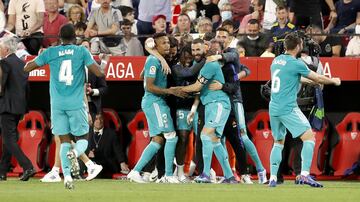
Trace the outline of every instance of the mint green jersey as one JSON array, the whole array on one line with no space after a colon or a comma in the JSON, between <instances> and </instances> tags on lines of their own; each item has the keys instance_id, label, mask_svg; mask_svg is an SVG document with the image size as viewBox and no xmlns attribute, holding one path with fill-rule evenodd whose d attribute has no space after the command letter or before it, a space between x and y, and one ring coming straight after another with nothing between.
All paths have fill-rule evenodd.
<instances>
[{"instance_id":1,"label":"mint green jersey","mask_svg":"<svg viewBox=\"0 0 360 202\"><path fill-rule=\"evenodd\" d=\"M288 114L296 107L298 107L297 102L297 95L300 85L300 80L301 76L306 77L309 75L310 71L304 62L295 58L290 55L284 54L279 56L274 59L271 65L271 79L272 83L271 88L271 100L269 106L269 111L271 116L278 116Z\"/></svg>"},{"instance_id":2,"label":"mint green jersey","mask_svg":"<svg viewBox=\"0 0 360 202\"><path fill-rule=\"evenodd\" d=\"M155 57L151 55L147 57L144 68L144 89L145 93L143 97L143 101L141 101L145 104L151 104L156 101L163 100L163 96L152 93L147 90L146 85L146 81L148 78L152 78L156 80L154 80L154 85L160 88L167 88L167 77L168 76L163 73L161 64L159 60Z\"/></svg>"},{"instance_id":3,"label":"mint green jersey","mask_svg":"<svg viewBox=\"0 0 360 202\"><path fill-rule=\"evenodd\" d=\"M200 99L203 105L205 105L212 102L223 101L229 105L225 107L230 107L230 102L229 98L227 94L221 90L217 90L215 91L207 89L209 85L215 80L223 84L225 83L225 81L223 73L220 66L219 62L215 61L217 62L210 62L205 64L201 70L199 74L198 80L204 85L200 93Z\"/></svg>"},{"instance_id":4,"label":"mint green jersey","mask_svg":"<svg viewBox=\"0 0 360 202\"><path fill-rule=\"evenodd\" d=\"M35 63L39 66L43 66L49 64L50 70L50 92L51 108L58 110L75 110L84 107L84 94L85 72L85 67L95 63L89 51L85 47L81 46L72 45L61 45L48 48L35 59Z\"/></svg>"}]
</instances>

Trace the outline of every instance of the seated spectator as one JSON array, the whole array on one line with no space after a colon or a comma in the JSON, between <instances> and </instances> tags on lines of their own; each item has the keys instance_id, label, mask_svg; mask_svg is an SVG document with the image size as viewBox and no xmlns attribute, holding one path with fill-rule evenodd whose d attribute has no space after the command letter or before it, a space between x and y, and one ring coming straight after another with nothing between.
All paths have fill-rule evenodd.
<instances>
[{"instance_id":1,"label":"seated spectator","mask_svg":"<svg viewBox=\"0 0 360 202\"><path fill-rule=\"evenodd\" d=\"M11 32L15 28L16 35L23 37L22 41L30 55L37 55L41 47L42 43L44 16L45 10L44 1L41 0L24 2L20 6L17 0L10 0L8 8L8 22L5 29ZM21 7L27 5L26 9ZM26 16L26 18L23 17Z\"/></svg>"},{"instance_id":2,"label":"seated spectator","mask_svg":"<svg viewBox=\"0 0 360 202\"><path fill-rule=\"evenodd\" d=\"M199 0L197 4L197 17L206 17L212 20L212 24L217 23L220 21L220 12L218 6L215 4L210 0Z\"/></svg>"},{"instance_id":3,"label":"seated spectator","mask_svg":"<svg viewBox=\"0 0 360 202\"><path fill-rule=\"evenodd\" d=\"M79 5L75 5L71 7L70 8L67 13L67 17L70 23L71 23L75 25L80 22L84 22L86 21L86 17L83 9Z\"/></svg>"},{"instance_id":4,"label":"seated spectator","mask_svg":"<svg viewBox=\"0 0 360 202\"><path fill-rule=\"evenodd\" d=\"M125 49L121 43L120 37L115 35L119 35L120 31L119 27L119 23L122 19L121 12L117 9L111 8L110 4L111 0L102 0L100 8L92 11L90 15L90 19L86 30L84 34L86 38L92 37L96 37L91 40L91 53L95 55L102 53L111 54L114 56L123 55L125 54Z\"/></svg>"},{"instance_id":5,"label":"seated spectator","mask_svg":"<svg viewBox=\"0 0 360 202\"><path fill-rule=\"evenodd\" d=\"M239 33L244 33L246 32L246 28L249 21L249 20L254 19L258 20L260 26L261 25L263 24L263 20L265 5L265 0L251 0L250 9L250 14L246 15L242 20L239 29Z\"/></svg>"},{"instance_id":6,"label":"seated spectator","mask_svg":"<svg viewBox=\"0 0 360 202\"><path fill-rule=\"evenodd\" d=\"M192 23L193 22L197 19L197 7L195 3L193 2L187 2L182 9L181 13L186 13L189 17Z\"/></svg>"},{"instance_id":7,"label":"seated spectator","mask_svg":"<svg viewBox=\"0 0 360 202\"><path fill-rule=\"evenodd\" d=\"M200 35L201 36L202 36L206 33L208 32L212 32L213 30L212 23L210 19L206 17L203 17L199 18L199 20L197 24L197 28L198 32Z\"/></svg>"},{"instance_id":8,"label":"seated spectator","mask_svg":"<svg viewBox=\"0 0 360 202\"><path fill-rule=\"evenodd\" d=\"M283 42L287 34L296 30L295 25L291 24L289 21L289 14L287 8L283 7L277 7L276 10L276 14L277 20L273 25L271 29L272 38L271 43L272 43L273 51L271 51L277 55L281 54L283 49Z\"/></svg>"},{"instance_id":9,"label":"seated spectator","mask_svg":"<svg viewBox=\"0 0 360 202\"><path fill-rule=\"evenodd\" d=\"M81 6L83 10L86 10L87 6L87 4L86 0L64 0L64 12L67 13L72 6L77 6L75 5Z\"/></svg>"},{"instance_id":10,"label":"seated spectator","mask_svg":"<svg viewBox=\"0 0 360 202\"><path fill-rule=\"evenodd\" d=\"M137 38L133 36L133 32L132 34L131 31L132 24L128 19L124 19L122 23L121 24L121 30L124 35L122 39L121 38L121 43L126 47L126 51L125 56L144 56L144 53L143 48L140 42ZM163 23L166 24L166 22Z\"/></svg>"},{"instance_id":11,"label":"seated spectator","mask_svg":"<svg viewBox=\"0 0 360 202\"><path fill-rule=\"evenodd\" d=\"M236 48L237 44L239 40L234 36L234 24L232 20L226 20L222 22L222 28L226 29L229 33L229 40L231 41L228 47L232 48Z\"/></svg>"},{"instance_id":12,"label":"seated spectator","mask_svg":"<svg viewBox=\"0 0 360 202\"><path fill-rule=\"evenodd\" d=\"M78 22L80 23L76 23L74 27L75 29L75 31L77 42L75 43L79 45L81 42L85 31L87 27L87 25L83 22Z\"/></svg>"},{"instance_id":13,"label":"seated spectator","mask_svg":"<svg viewBox=\"0 0 360 202\"><path fill-rule=\"evenodd\" d=\"M54 46L58 45L58 37L61 26L67 23L68 23L68 21L65 16L61 15L58 11L59 7L58 0L45 0L45 7L47 12L45 13L44 20L44 32L43 47Z\"/></svg>"},{"instance_id":14,"label":"seated spectator","mask_svg":"<svg viewBox=\"0 0 360 202\"><path fill-rule=\"evenodd\" d=\"M356 0L339 0L335 5L336 10L337 14L337 18L331 21L328 26L324 31L327 33L331 32L332 33L337 33L342 34L348 31L349 30L353 30L355 26L356 16L358 15L356 14L360 12L360 1Z\"/></svg>"},{"instance_id":15,"label":"seated spectator","mask_svg":"<svg viewBox=\"0 0 360 202\"><path fill-rule=\"evenodd\" d=\"M88 150L87 154L90 159L98 164L103 166L103 171L102 169L101 175L105 177L111 177L115 173L121 172L125 174L129 172L128 166L126 162L126 157L124 153L124 150L117 135L113 129L104 127L104 122L102 114L97 114L94 122L94 126L93 130L90 130L89 137L88 142L89 140Z\"/></svg>"},{"instance_id":16,"label":"seated spectator","mask_svg":"<svg viewBox=\"0 0 360 202\"><path fill-rule=\"evenodd\" d=\"M346 56L359 57L360 55L360 36L354 36L349 42L346 52ZM356 34L360 35L360 17L358 17L356 26L355 27L355 34ZM358 16L360 16L359 14Z\"/></svg>"},{"instance_id":17,"label":"seated spectator","mask_svg":"<svg viewBox=\"0 0 360 202\"><path fill-rule=\"evenodd\" d=\"M121 6L120 9L123 19L127 19L133 24L131 28L131 32L136 35L138 34L137 27L137 20L135 18L135 12L133 8L131 7L125 6Z\"/></svg>"},{"instance_id":18,"label":"seated spectator","mask_svg":"<svg viewBox=\"0 0 360 202\"><path fill-rule=\"evenodd\" d=\"M152 20L153 28L155 31L155 33L166 33L167 28L166 25L166 16L162 15L157 15L153 17L153 22Z\"/></svg>"},{"instance_id":19,"label":"seated spectator","mask_svg":"<svg viewBox=\"0 0 360 202\"><path fill-rule=\"evenodd\" d=\"M245 36L240 39L241 43L241 44L245 49L246 52L246 56L261 56L268 47L269 37L268 37L264 34L260 32L260 28L259 21L255 19L250 19L252 20L249 20L246 28L246 32L247 36Z\"/></svg>"},{"instance_id":20,"label":"seated spectator","mask_svg":"<svg viewBox=\"0 0 360 202\"><path fill-rule=\"evenodd\" d=\"M186 14L180 14L178 18L178 21L176 26L173 31L173 34L180 33L181 35L193 32L191 28L191 21L188 15Z\"/></svg>"},{"instance_id":21,"label":"seated spectator","mask_svg":"<svg viewBox=\"0 0 360 202\"><path fill-rule=\"evenodd\" d=\"M226 20L232 20L232 7L230 3L225 3L221 5L220 10L221 21L224 22Z\"/></svg>"},{"instance_id":22,"label":"seated spectator","mask_svg":"<svg viewBox=\"0 0 360 202\"><path fill-rule=\"evenodd\" d=\"M236 48L240 57L245 57L246 54L245 49L241 44L241 40L240 42L239 40L236 46Z\"/></svg>"},{"instance_id":23,"label":"seated spectator","mask_svg":"<svg viewBox=\"0 0 360 202\"><path fill-rule=\"evenodd\" d=\"M307 30L308 33L317 34L324 34L326 35L317 36L313 36L312 38L320 45L321 49L320 57L340 57L341 52L342 48L341 38L337 37L329 36L328 37L320 27L314 25L311 29L310 26Z\"/></svg>"}]
</instances>

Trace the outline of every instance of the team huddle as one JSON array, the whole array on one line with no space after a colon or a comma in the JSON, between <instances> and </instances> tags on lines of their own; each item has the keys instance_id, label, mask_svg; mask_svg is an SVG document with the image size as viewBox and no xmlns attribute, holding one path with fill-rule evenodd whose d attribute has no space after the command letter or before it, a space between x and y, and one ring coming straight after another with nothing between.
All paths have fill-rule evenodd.
<instances>
[{"instance_id":1,"label":"team huddle","mask_svg":"<svg viewBox=\"0 0 360 202\"><path fill-rule=\"evenodd\" d=\"M191 181L184 173L184 163L187 145L188 137L192 129L198 134L196 138L201 145L201 149L197 149L198 156L202 157L201 165L197 164L200 175L193 180L197 183L211 183L211 160L214 152L220 164L224 174L223 183L237 183L228 159L228 154L224 143L226 138L230 141L236 155L240 155L236 147L242 145L255 163L259 184L268 183L268 187L275 187L277 183L277 174L281 160L287 128L294 138L300 137L303 142L303 146L301 154L302 162L301 173L296 179L297 184L305 184L315 187L323 187L320 183L314 180L309 174L315 142L314 134L308 121L298 107L296 101L296 96L300 82L305 78L316 84L327 84L340 85L340 79L322 76L308 69L306 64L295 58L302 49L302 40L296 34L290 34L285 38L284 45L286 53L275 58L271 66L271 100L269 105L270 121L273 136L275 141L270 156L270 180L267 179L267 173L260 159L255 146L247 135L242 97L240 86L241 79L249 75L251 71L245 66L240 64L239 55L236 49L230 47L229 32L223 28L218 28L215 39L206 44L202 39L196 39L181 49L179 55L179 59L170 56L171 40L164 32L153 36L154 46L146 48L151 55L147 58L143 72L145 93L142 99L141 107L145 114L148 124L151 141L144 150L139 160L131 172L126 176L130 181L141 183L147 182L141 174L144 168L164 145L165 169L164 177L158 176L162 183L185 183ZM60 137L61 144L60 151L61 166L63 171L65 188L70 189L74 188L71 172L77 170L77 158L84 153L87 147L87 141L86 136L89 130L87 110L84 98L85 66L98 76L103 76L103 66L97 65L86 48L74 45L75 33L72 25L64 25L60 31L62 45L47 49L36 58L25 66L25 72L47 64L50 64L50 86L52 133ZM173 169L175 161L176 167L176 173ZM71 145L72 138L76 144Z\"/></svg>"}]
</instances>

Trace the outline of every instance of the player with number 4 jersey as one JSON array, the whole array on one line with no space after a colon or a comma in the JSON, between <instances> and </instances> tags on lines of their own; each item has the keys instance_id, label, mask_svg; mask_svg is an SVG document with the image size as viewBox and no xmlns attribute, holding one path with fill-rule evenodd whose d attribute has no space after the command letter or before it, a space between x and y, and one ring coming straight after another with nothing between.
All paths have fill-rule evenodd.
<instances>
[{"instance_id":1,"label":"player with number 4 jersey","mask_svg":"<svg viewBox=\"0 0 360 202\"><path fill-rule=\"evenodd\" d=\"M70 171L78 167L77 158L84 153L88 146L87 135L89 130L88 119L88 111L84 99L85 69L86 67L97 76L104 76L103 71L104 67L99 67L92 57L90 53L85 47L73 45L76 39L74 26L71 24L65 24L60 30L61 45L49 48L43 52L34 60L27 63L24 70L29 72L37 68L48 64L50 69L50 92L51 108L52 134L60 136L61 145L60 152L61 164L64 176L64 180L65 188L70 189L74 188L73 182ZM75 139L76 143L72 150L71 139Z\"/></svg>"}]
</instances>

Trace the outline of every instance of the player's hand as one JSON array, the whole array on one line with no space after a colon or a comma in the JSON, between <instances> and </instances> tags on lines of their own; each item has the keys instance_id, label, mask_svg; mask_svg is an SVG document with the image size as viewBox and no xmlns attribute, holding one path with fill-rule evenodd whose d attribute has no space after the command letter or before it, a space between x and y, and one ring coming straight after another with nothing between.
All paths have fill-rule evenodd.
<instances>
[{"instance_id":1,"label":"player's hand","mask_svg":"<svg viewBox=\"0 0 360 202\"><path fill-rule=\"evenodd\" d=\"M222 59L222 55L211 55L213 56L209 56L206 58L206 62L212 62L217 61L221 59Z\"/></svg>"},{"instance_id":2,"label":"player's hand","mask_svg":"<svg viewBox=\"0 0 360 202\"><path fill-rule=\"evenodd\" d=\"M340 78L332 78L333 82L334 80L334 85L336 86L340 86L341 85L341 81Z\"/></svg>"},{"instance_id":3,"label":"player's hand","mask_svg":"<svg viewBox=\"0 0 360 202\"><path fill-rule=\"evenodd\" d=\"M217 90L221 90L223 86L224 85L219 82L215 80L209 85L208 89L209 87L209 90L213 90L213 91Z\"/></svg>"},{"instance_id":4,"label":"player's hand","mask_svg":"<svg viewBox=\"0 0 360 202\"><path fill-rule=\"evenodd\" d=\"M168 90L170 90L171 94L181 98L185 98L188 97L188 93L184 92L182 89L182 87L172 87Z\"/></svg>"},{"instance_id":5,"label":"player's hand","mask_svg":"<svg viewBox=\"0 0 360 202\"><path fill-rule=\"evenodd\" d=\"M171 69L167 63L166 60L161 60L162 70L165 75L171 74Z\"/></svg>"},{"instance_id":6,"label":"player's hand","mask_svg":"<svg viewBox=\"0 0 360 202\"><path fill-rule=\"evenodd\" d=\"M187 123L190 125L193 121L193 117L194 119L195 112L190 111L188 115L187 116Z\"/></svg>"},{"instance_id":7,"label":"player's hand","mask_svg":"<svg viewBox=\"0 0 360 202\"><path fill-rule=\"evenodd\" d=\"M123 163L120 163L121 171L122 174L128 174L130 170L128 166L125 162L121 162Z\"/></svg>"},{"instance_id":8,"label":"player's hand","mask_svg":"<svg viewBox=\"0 0 360 202\"><path fill-rule=\"evenodd\" d=\"M95 157L94 152L95 151L91 150L88 155L89 158L94 158Z\"/></svg>"},{"instance_id":9,"label":"player's hand","mask_svg":"<svg viewBox=\"0 0 360 202\"><path fill-rule=\"evenodd\" d=\"M88 83L86 85L86 94L89 95L93 94L93 88L92 90L91 85L92 84Z\"/></svg>"}]
</instances>

